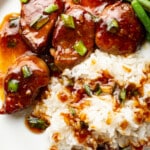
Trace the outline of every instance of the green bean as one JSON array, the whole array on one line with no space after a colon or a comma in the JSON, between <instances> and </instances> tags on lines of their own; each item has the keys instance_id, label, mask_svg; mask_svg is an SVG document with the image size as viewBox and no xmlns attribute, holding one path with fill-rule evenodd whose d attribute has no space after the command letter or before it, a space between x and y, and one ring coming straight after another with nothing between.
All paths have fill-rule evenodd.
<instances>
[{"instance_id":1,"label":"green bean","mask_svg":"<svg viewBox=\"0 0 150 150\"><path fill-rule=\"evenodd\" d=\"M131 3L132 6L140 21L141 21L145 28L148 33L150 33L150 19L148 15L147 14L144 9L138 1L139 0L133 0Z\"/></svg>"},{"instance_id":2,"label":"green bean","mask_svg":"<svg viewBox=\"0 0 150 150\"><path fill-rule=\"evenodd\" d=\"M138 1L143 7L146 11L150 12L150 1L148 0L138 0Z\"/></svg>"},{"instance_id":3,"label":"green bean","mask_svg":"<svg viewBox=\"0 0 150 150\"><path fill-rule=\"evenodd\" d=\"M150 42L150 33L147 32L146 35L146 40Z\"/></svg>"}]
</instances>

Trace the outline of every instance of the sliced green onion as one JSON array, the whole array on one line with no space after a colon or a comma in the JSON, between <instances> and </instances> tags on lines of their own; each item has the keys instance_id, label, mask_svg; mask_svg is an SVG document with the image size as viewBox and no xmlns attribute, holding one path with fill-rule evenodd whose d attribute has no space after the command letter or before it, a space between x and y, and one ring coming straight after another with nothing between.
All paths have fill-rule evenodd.
<instances>
[{"instance_id":1,"label":"sliced green onion","mask_svg":"<svg viewBox=\"0 0 150 150\"><path fill-rule=\"evenodd\" d=\"M26 78L30 77L32 74L32 73L27 65L23 66L22 69L23 77Z\"/></svg>"},{"instance_id":2,"label":"sliced green onion","mask_svg":"<svg viewBox=\"0 0 150 150\"><path fill-rule=\"evenodd\" d=\"M96 95L100 95L102 92L102 90L99 84L96 84L96 86L94 90L94 94Z\"/></svg>"},{"instance_id":3,"label":"sliced green onion","mask_svg":"<svg viewBox=\"0 0 150 150\"><path fill-rule=\"evenodd\" d=\"M137 1L139 0L133 0L131 3L132 6L135 12L140 20L144 26L147 32L150 33L150 19L146 12L139 2Z\"/></svg>"},{"instance_id":4,"label":"sliced green onion","mask_svg":"<svg viewBox=\"0 0 150 150\"><path fill-rule=\"evenodd\" d=\"M13 92L17 92L19 87L19 81L15 79L12 79L8 81L8 91Z\"/></svg>"},{"instance_id":5,"label":"sliced green onion","mask_svg":"<svg viewBox=\"0 0 150 150\"><path fill-rule=\"evenodd\" d=\"M77 4L80 3L80 0L73 0L73 3Z\"/></svg>"},{"instance_id":6,"label":"sliced green onion","mask_svg":"<svg viewBox=\"0 0 150 150\"><path fill-rule=\"evenodd\" d=\"M116 33L118 31L119 27L118 21L116 19L112 19L109 23L108 21L107 27L107 31L111 32L112 33Z\"/></svg>"},{"instance_id":7,"label":"sliced green onion","mask_svg":"<svg viewBox=\"0 0 150 150\"><path fill-rule=\"evenodd\" d=\"M80 128L83 129L87 129L89 127L88 123L84 122L85 121L80 121Z\"/></svg>"},{"instance_id":8,"label":"sliced green onion","mask_svg":"<svg viewBox=\"0 0 150 150\"><path fill-rule=\"evenodd\" d=\"M59 72L60 71L56 65L54 64L56 63L51 62L53 63L48 64L50 68L51 71L54 72Z\"/></svg>"},{"instance_id":9,"label":"sliced green onion","mask_svg":"<svg viewBox=\"0 0 150 150\"><path fill-rule=\"evenodd\" d=\"M41 15L39 16L35 19L35 20L31 22L30 26L37 30L41 29L49 20L49 17L48 16L44 17Z\"/></svg>"},{"instance_id":10,"label":"sliced green onion","mask_svg":"<svg viewBox=\"0 0 150 150\"><path fill-rule=\"evenodd\" d=\"M138 90L134 90L132 93L133 96L138 96L139 94Z\"/></svg>"},{"instance_id":11,"label":"sliced green onion","mask_svg":"<svg viewBox=\"0 0 150 150\"><path fill-rule=\"evenodd\" d=\"M138 0L138 1L143 7L146 11L150 12L150 1L148 0Z\"/></svg>"},{"instance_id":12,"label":"sliced green onion","mask_svg":"<svg viewBox=\"0 0 150 150\"><path fill-rule=\"evenodd\" d=\"M45 17L41 19L35 24L37 25L34 26L36 30L38 30L44 26L49 20L49 17Z\"/></svg>"},{"instance_id":13,"label":"sliced green onion","mask_svg":"<svg viewBox=\"0 0 150 150\"><path fill-rule=\"evenodd\" d=\"M123 101L126 99L126 90L124 89L122 89L119 94L119 98L122 102Z\"/></svg>"},{"instance_id":14,"label":"sliced green onion","mask_svg":"<svg viewBox=\"0 0 150 150\"><path fill-rule=\"evenodd\" d=\"M43 130L47 128L49 125L49 124L46 120L32 116L29 116L27 119L28 123L31 128L35 128Z\"/></svg>"},{"instance_id":15,"label":"sliced green onion","mask_svg":"<svg viewBox=\"0 0 150 150\"><path fill-rule=\"evenodd\" d=\"M49 14L55 12L57 9L58 11L58 7L59 8L57 4L52 4L50 5L44 9L44 12Z\"/></svg>"},{"instance_id":16,"label":"sliced green onion","mask_svg":"<svg viewBox=\"0 0 150 150\"><path fill-rule=\"evenodd\" d=\"M74 84L73 78L70 78L64 75L62 75L63 84L65 84L63 85L70 87L68 86L73 86Z\"/></svg>"},{"instance_id":17,"label":"sliced green onion","mask_svg":"<svg viewBox=\"0 0 150 150\"><path fill-rule=\"evenodd\" d=\"M8 48L12 48L16 47L18 41L16 40L18 39L13 38L15 39L9 39L7 42L7 46Z\"/></svg>"},{"instance_id":18,"label":"sliced green onion","mask_svg":"<svg viewBox=\"0 0 150 150\"><path fill-rule=\"evenodd\" d=\"M76 112L74 108L70 107L69 109L70 113L74 116L76 115Z\"/></svg>"},{"instance_id":19,"label":"sliced green onion","mask_svg":"<svg viewBox=\"0 0 150 150\"><path fill-rule=\"evenodd\" d=\"M9 26L10 28L17 27L17 26L19 23L19 17L14 17L16 18L10 18L9 21Z\"/></svg>"},{"instance_id":20,"label":"sliced green onion","mask_svg":"<svg viewBox=\"0 0 150 150\"><path fill-rule=\"evenodd\" d=\"M93 22L98 23L99 22L101 18L93 15L91 14L90 14L93 21Z\"/></svg>"},{"instance_id":21,"label":"sliced green onion","mask_svg":"<svg viewBox=\"0 0 150 150\"><path fill-rule=\"evenodd\" d=\"M91 97L92 96L92 92L89 86L90 85L84 85L85 93L86 91L87 95Z\"/></svg>"},{"instance_id":22,"label":"sliced green onion","mask_svg":"<svg viewBox=\"0 0 150 150\"><path fill-rule=\"evenodd\" d=\"M30 0L20 0L20 2L25 3L26 3Z\"/></svg>"},{"instance_id":23,"label":"sliced green onion","mask_svg":"<svg viewBox=\"0 0 150 150\"><path fill-rule=\"evenodd\" d=\"M73 47L77 52L80 56L84 56L86 54L87 50L87 49L83 42L82 41L78 41L78 43L77 41Z\"/></svg>"},{"instance_id":24,"label":"sliced green onion","mask_svg":"<svg viewBox=\"0 0 150 150\"><path fill-rule=\"evenodd\" d=\"M132 150L132 149L129 145L128 147L122 148L119 147L119 149L124 150Z\"/></svg>"},{"instance_id":25,"label":"sliced green onion","mask_svg":"<svg viewBox=\"0 0 150 150\"><path fill-rule=\"evenodd\" d=\"M42 17L42 15L37 16L30 24L30 27L33 27Z\"/></svg>"},{"instance_id":26,"label":"sliced green onion","mask_svg":"<svg viewBox=\"0 0 150 150\"><path fill-rule=\"evenodd\" d=\"M73 17L69 15L65 14L61 14L61 20L63 21L65 26L68 27L75 29L75 25Z\"/></svg>"}]
</instances>

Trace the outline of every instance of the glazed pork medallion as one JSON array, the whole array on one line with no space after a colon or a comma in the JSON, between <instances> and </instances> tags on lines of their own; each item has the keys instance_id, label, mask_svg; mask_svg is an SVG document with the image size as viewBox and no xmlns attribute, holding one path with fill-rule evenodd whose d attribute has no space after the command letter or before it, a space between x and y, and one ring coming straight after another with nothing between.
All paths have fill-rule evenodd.
<instances>
[{"instance_id":1,"label":"glazed pork medallion","mask_svg":"<svg viewBox=\"0 0 150 150\"><path fill-rule=\"evenodd\" d=\"M134 0L130 1L120 0L57 0L21 0L21 9L20 14L10 14L5 17L0 27L0 59L2 63L6 61L5 65L0 65L0 98L2 101L2 106L0 110L1 115L17 113L22 110L26 110L27 115L25 121L28 126L32 131L47 132L49 136L49 150L146 150L150 149L150 83L150 18L149 14L150 10L150 2L147 0ZM29 107L32 108L31 114L25 109Z\"/></svg>"}]
</instances>

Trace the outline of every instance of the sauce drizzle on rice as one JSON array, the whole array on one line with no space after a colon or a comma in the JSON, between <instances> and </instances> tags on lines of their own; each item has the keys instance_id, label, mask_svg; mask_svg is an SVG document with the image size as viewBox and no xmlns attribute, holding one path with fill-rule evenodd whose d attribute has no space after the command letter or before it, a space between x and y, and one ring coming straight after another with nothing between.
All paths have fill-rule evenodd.
<instances>
[{"instance_id":1,"label":"sauce drizzle on rice","mask_svg":"<svg viewBox=\"0 0 150 150\"><path fill-rule=\"evenodd\" d=\"M143 146L149 145L150 132L148 130L150 126L150 111L149 106L150 88L150 82L148 74L150 73L149 64L150 64L148 55L148 43L145 43L142 50L125 58L123 56L120 62L121 56L113 56L96 50L89 58L81 64L76 66L72 69L66 69L60 77L52 77L49 87L50 96L44 99L43 104L37 105L34 110L34 114L38 113L38 107L46 106L45 114L49 116L51 124L49 128L50 137L54 137L55 133L59 134L57 141L53 138L50 142L51 147L55 146L58 149L63 149L70 150L74 145L78 145L84 149L96 149L102 145L110 150L115 150L119 147L126 147L130 145L133 149L144 149ZM125 65L128 66L130 63L131 72L128 72L121 67ZM89 86L91 92L90 96L84 88L84 83ZM94 91L97 84L101 90L98 94ZM123 89L125 92L124 98L120 99L120 94ZM65 102L60 95L66 95ZM98 60L103 58L103 63ZM118 73L118 71L123 72L123 75ZM111 65L113 62L113 67L107 63L108 61ZM135 65L140 68L135 69ZM93 58L95 62L93 65ZM118 68L116 70L111 68ZM90 71L88 70L94 70L94 72ZM137 69L139 70L137 75ZM130 78L134 76L134 78Z\"/></svg>"}]
</instances>

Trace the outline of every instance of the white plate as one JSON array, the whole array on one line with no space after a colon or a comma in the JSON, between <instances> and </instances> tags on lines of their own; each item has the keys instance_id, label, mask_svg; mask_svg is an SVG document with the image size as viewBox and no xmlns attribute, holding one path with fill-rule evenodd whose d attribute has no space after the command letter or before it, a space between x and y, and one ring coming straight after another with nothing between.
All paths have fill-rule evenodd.
<instances>
[{"instance_id":1,"label":"white plate","mask_svg":"<svg viewBox=\"0 0 150 150\"><path fill-rule=\"evenodd\" d=\"M45 132L41 134L35 134L28 130L24 123L24 114L22 113L18 113L20 114L10 115L0 115L0 150L48 150L48 143L49 137L48 139L48 134ZM14 12L19 12L20 10L20 1L18 0L0 0L0 22L6 14Z\"/></svg>"}]
</instances>

